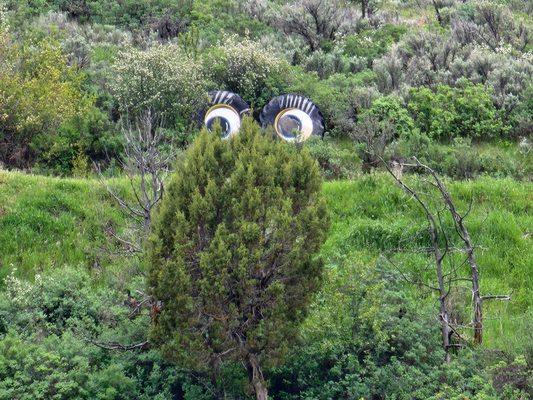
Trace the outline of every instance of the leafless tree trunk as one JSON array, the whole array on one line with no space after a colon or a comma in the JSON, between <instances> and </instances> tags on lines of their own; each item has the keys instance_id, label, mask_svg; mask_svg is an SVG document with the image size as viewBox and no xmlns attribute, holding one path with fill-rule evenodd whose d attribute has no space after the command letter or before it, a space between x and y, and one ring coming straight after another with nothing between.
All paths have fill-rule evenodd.
<instances>
[{"instance_id":1,"label":"leafless tree trunk","mask_svg":"<svg viewBox=\"0 0 533 400\"><path fill-rule=\"evenodd\" d=\"M475 247L472 241L468 231L464 223L464 219L470 211L472 203L465 215L461 215L457 210L449 192L442 181L438 176L433 169L425 165L415 158L416 164L430 173L434 180L434 184L441 194L442 198L454 221L456 230L460 238L464 243L465 250L471 271L473 311L474 344L482 344L483 325L482 298L480 294L479 277L479 269L475 257L474 251Z\"/></svg>"},{"instance_id":2,"label":"leafless tree trunk","mask_svg":"<svg viewBox=\"0 0 533 400\"><path fill-rule=\"evenodd\" d=\"M138 225L141 231L141 239L148 235L151 224L151 214L153 209L162 198L164 186L164 178L168 174L172 156L171 152L163 153L161 149L164 139L161 127L161 121L151 109L147 109L136 119L135 124L125 123L122 130L124 138L124 156L120 162L124 172L128 176L131 189L135 200L131 202L124 198L103 179L101 179L107 190L123 209ZM140 250L139 243L134 243L112 234L116 239L132 248L136 251Z\"/></svg>"},{"instance_id":3,"label":"leafless tree trunk","mask_svg":"<svg viewBox=\"0 0 533 400\"><path fill-rule=\"evenodd\" d=\"M444 258L448 252L448 241L445 239L445 247L442 251L439 244L440 240L439 235L440 229L436 218L429 206L420 196L416 191L405 183L399 174L395 173L383 159L382 160L387 170L397 183L408 193L414 198L424 211L428 224L428 228L432 246L432 252L434 257L437 280L437 287L430 287L438 292L439 298L439 319L441 327L442 346L445 352L445 361L450 363L450 350L452 346L450 341L453 331L450 321L449 312L446 299L450 291L446 286L445 275L443 269L443 262ZM448 281L448 286L452 283Z\"/></svg>"},{"instance_id":4,"label":"leafless tree trunk","mask_svg":"<svg viewBox=\"0 0 533 400\"><path fill-rule=\"evenodd\" d=\"M475 245L464 223L465 219L471 211L472 203L471 201L469 208L465 214L461 215L457 209L449 191L442 180L432 168L422 163L415 157L413 157L415 167L421 168L431 176L433 180L431 183L439 192L446 207L453 219L455 229L460 239L464 245L464 251L466 254L466 260L470 268L470 279L471 283L473 312L472 323L474 331L474 344L481 344L483 340L483 299L502 299L507 300L511 297L507 295L496 295L483 297L480 293L479 268L475 256Z\"/></svg>"}]
</instances>

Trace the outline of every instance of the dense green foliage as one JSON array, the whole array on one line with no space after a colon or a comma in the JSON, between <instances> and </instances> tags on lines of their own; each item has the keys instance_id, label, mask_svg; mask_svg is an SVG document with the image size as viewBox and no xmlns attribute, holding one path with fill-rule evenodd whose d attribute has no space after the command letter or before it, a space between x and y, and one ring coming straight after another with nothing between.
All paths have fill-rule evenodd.
<instances>
[{"instance_id":1,"label":"dense green foliage","mask_svg":"<svg viewBox=\"0 0 533 400\"><path fill-rule=\"evenodd\" d=\"M396 143L414 134L434 149L457 138L472 139L474 146L500 146L499 141L530 144L533 63L531 57L530 31L532 23L527 9L514 2L471 1L419 2L363 1L357 6L337 0L249 1L241 4L232 0L170 2L166 0L136 1L121 2L109 1L84 1L4 2L2 14L0 103L4 111L0 124L2 147L0 160L5 166L32 167L37 171L65 175L79 172L79 165L121 156L120 122L129 121L150 106L168 133L168 142L187 143L196 134L195 119L209 89L225 89L237 92L253 107L255 117L273 96L293 91L308 96L320 106L326 120L326 134L335 138L358 137L361 125L368 124L369 115L394 121L397 136L385 139L383 147L398 156L409 157L416 148ZM522 178L530 160L513 157L496 171L491 158L462 176L455 167L440 170L458 178L487 172ZM41 73L33 74L39 62Z\"/></svg>"},{"instance_id":2,"label":"dense green foliage","mask_svg":"<svg viewBox=\"0 0 533 400\"><path fill-rule=\"evenodd\" d=\"M221 359L213 375L209 362L190 363L187 368L169 362L168 356L184 352L176 345L188 332L169 339L167 355L155 346L141 345L132 350L107 350L146 342L158 307L146 290L159 285L173 293L188 283L174 276L185 267L165 271L169 278L158 282L141 253L132 253L128 240L142 244L134 222L104 189L105 184L129 202L137 198L123 172L130 142L125 130L162 134L157 150L174 160L199 135L198 112L204 107L209 89L234 90L250 104L255 118L270 98L283 93L301 93L318 105L325 119L325 139L315 138L296 150L273 143L280 155L297 155L317 180L310 153L328 181L322 188L332 225L318 256L323 260L322 285L306 313L295 315L301 325L277 323L256 336L275 338L283 351L269 355L263 371L272 399L528 399L533 397L532 224L533 48L531 42L533 5L522 0L246 0L0 0L0 399L185 399L189 400L250 399L247 370L233 356ZM381 159L401 164L414 155L442 175L461 213L473 205L466 222L477 248L482 294L510 294L511 301L486 301L484 345L453 351L451 364L444 364L439 338L435 296L424 287L407 282L405 274L432 283L429 254L420 250L430 244L423 212L380 169ZM209 215L209 206L191 191L208 172L213 172L220 214L228 217L227 226L248 234L246 238L221 231L218 243L198 261L211 275L211 281L193 282L211 301L227 281L227 245L244 243L261 255L253 224L223 213L244 202L250 180L237 187L221 179L236 159L227 147L239 145L254 167L239 169L242 178L255 174L266 182L290 174L286 166L268 167L269 149L259 155L245 148L246 135L229 145L202 134L176 177L167 189L181 199L173 205L196 206L196 217ZM470 344L470 292L466 282L450 293L450 306ZM284 196L250 198L249 213L263 206L282 216ZM414 188L423 188L422 171L404 166L399 172ZM194 239L197 232L190 222L173 230ZM181 216L171 215L158 222L160 229L173 227ZM209 160L199 154L202 147L221 150ZM234 196L234 203L221 196L225 187ZM214 173L214 159L228 164ZM96 179L95 164L101 166L101 179ZM232 279L249 289L249 280ZM444 216L444 229L454 227ZM293 250L304 253L299 242Z\"/></svg>"},{"instance_id":3,"label":"dense green foliage","mask_svg":"<svg viewBox=\"0 0 533 400\"><path fill-rule=\"evenodd\" d=\"M198 369L216 370L218 364L228 359L242 362L249 369L251 383L257 393L264 383L261 370L281 360L292 339L296 337L312 296L320 287L323 263L314 257L325 238L328 222L324 200L320 197L321 181L318 168L308 153L264 135L257 124L250 119L245 119L238 135L227 141L204 130L178 165L169 184L154 225L149 254L149 288L155 299L163 304L151 334L154 343L161 345L163 354L187 367Z\"/></svg>"},{"instance_id":4,"label":"dense green foliage","mask_svg":"<svg viewBox=\"0 0 533 400\"><path fill-rule=\"evenodd\" d=\"M130 48L123 51L119 54L117 62L113 66L112 73L114 77L112 81L112 90L118 102L121 111L130 118L134 118L146 110L150 110L166 122L169 127L181 126L190 124L191 118L206 101L206 81L201 71L191 58L177 46L155 46L147 51L142 51Z\"/></svg>"},{"instance_id":5,"label":"dense green foliage","mask_svg":"<svg viewBox=\"0 0 533 400\"><path fill-rule=\"evenodd\" d=\"M503 132L503 125L498 116L497 111L493 104L489 93L484 90L482 85L475 85L466 81L455 88L442 85L438 85L435 91L425 88L419 88L412 91L408 106L411 113L414 117L418 128L432 138L448 141L458 137L465 137L478 140L499 137Z\"/></svg>"},{"instance_id":6,"label":"dense green foliage","mask_svg":"<svg viewBox=\"0 0 533 400\"><path fill-rule=\"evenodd\" d=\"M21 167L29 165L33 161L36 148L52 146L50 138L62 123L74 118L84 112L90 104L89 99L84 99L80 85L80 74L68 67L57 43L42 41L23 47L11 42L9 37L0 35L0 108L2 112L0 120L0 157L6 164Z\"/></svg>"}]
</instances>

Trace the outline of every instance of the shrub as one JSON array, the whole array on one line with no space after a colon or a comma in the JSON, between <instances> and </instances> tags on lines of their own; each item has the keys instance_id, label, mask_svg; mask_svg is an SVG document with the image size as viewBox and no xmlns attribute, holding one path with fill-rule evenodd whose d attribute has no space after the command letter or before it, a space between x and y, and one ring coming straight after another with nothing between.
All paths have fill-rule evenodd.
<instances>
[{"instance_id":1,"label":"shrub","mask_svg":"<svg viewBox=\"0 0 533 400\"><path fill-rule=\"evenodd\" d=\"M156 45L144 51L132 48L120 52L119 56L112 69L113 79L111 88L119 104L121 111L128 119L132 119L148 108L169 126L174 127L189 124L195 114L207 101L207 82L201 68L176 45Z\"/></svg>"},{"instance_id":2,"label":"shrub","mask_svg":"<svg viewBox=\"0 0 533 400\"><path fill-rule=\"evenodd\" d=\"M38 154L33 146L36 136L53 136L61 125L82 114L93 101L82 93L82 74L74 68L68 66L59 46L56 42L49 40L35 42L30 45L22 46L10 41L8 35L0 35L0 103L0 160L8 166L21 167L29 167Z\"/></svg>"},{"instance_id":3,"label":"shrub","mask_svg":"<svg viewBox=\"0 0 533 400\"><path fill-rule=\"evenodd\" d=\"M388 96L380 97L374 100L369 108L361 113L361 117L360 121L364 121L365 118L372 118L381 123L382 122L389 123L393 128L396 137L401 136L407 136L414 130L415 126L414 122L406 108L403 106L400 98L394 95L390 95Z\"/></svg>"},{"instance_id":4,"label":"shrub","mask_svg":"<svg viewBox=\"0 0 533 400\"><path fill-rule=\"evenodd\" d=\"M295 34L302 38L311 51L322 49L326 50L330 46L337 36L349 32L354 29L354 24L357 20L354 8L350 5L344 2L337 0L324 1L322 0L295 0L283 6L280 10L276 10L275 24L288 34Z\"/></svg>"},{"instance_id":5,"label":"shrub","mask_svg":"<svg viewBox=\"0 0 533 400\"><path fill-rule=\"evenodd\" d=\"M325 239L328 223L325 204L320 194L321 181L316 163L306 152L263 135L256 123L248 118L243 121L239 134L227 141L205 131L199 136L178 167L168 187L155 223L149 253L150 268L149 277L150 293L163 303L150 335L168 358L183 365L203 370L217 376L216 366L227 359L245 364L258 399L265 399L266 389L262 371L266 366L278 363L297 333L313 294L320 286L323 262L314 256Z\"/></svg>"},{"instance_id":6,"label":"shrub","mask_svg":"<svg viewBox=\"0 0 533 400\"><path fill-rule=\"evenodd\" d=\"M461 5L453 17L452 27L454 35L461 44L477 43L489 47L494 51L502 44L509 44L521 51L525 51L529 43L528 34L528 26L523 23L517 23L508 7L504 4L499 4L492 1L484 0L478 0Z\"/></svg>"},{"instance_id":7,"label":"shrub","mask_svg":"<svg viewBox=\"0 0 533 400\"><path fill-rule=\"evenodd\" d=\"M324 178L329 179L349 179L354 177L360 169L360 161L356 155L352 146L342 146L342 144L328 139L323 139L315 137L307 141L305 145L311 156L315 159L322 170Z\"/></svg>"},{"instance_id":8,"label":"shrub","mask_svg":"<svg viewBox=\"0 0 533 400\"><path fill-rule=\"evenodd\" d=\"M385 55L379 59L376 60L373 65L373 70L376 76L376 82L379 90L383 93L390 93L399 89L404 81L403 65L401 60L395 53L391 53Z\"/></svg>"},{"instance_id":9,"label":"shrub","mask_svg":"<svg viewBox=\"0 0 533 400\"><path fill-rule=\"evenodd\" d=\"M235 37L228 37L224 41L207 53L203 60L204 68L219 89L230 90L238 94L259 112L264 105L272 98L285 92L287 87L289 67L285 61L277 57L275 51L270 48L264 48L260 44L249 39L244 39L240 41Z\"/></svg>"},{"instance_id":10,"label":"shrub","mask_svg":"<svg viewBox=\"0 0 533 400\"><path fill-rule=\"evenodd\" d=\"M520 110L530 97L528 89L531 85L530 78L533 73L533 60L531 53L517 54L507 46L501 46L495 52L483 46L475 46L464 57L457 57L450 67L449 82L454 85L464 77L475 83L479 83L485 85L492 97L494 103L500 111L504 121L514 127L514 136L519 136L521 131Z\"/></svg>"},{"instance_id":11,"label":"shrub","mask_svg":"<svg viewBox=\"0 0 533 400\"><path fill-rule=\"evenodd\" d=\"M435 91L428 88L411 89L408 105L409 110L415 119L416 125L422 132L426 132L430 137L440 140L449 141L457 137L467 137L475 140L497 138L507 129L502 123L494 106L489 92L481 85L477 85L467 81L461 81L459 86L455 88L444 85L438 85Z\"/></svg>"},{"instance_id":12,"label":"shrub","mask_svg":"<svg viewBox=\"0 0 533 400\"><path fill-rule=\"evenodd\" d=\"M275 30L266 23L265 10L269 4L261 0L258 0L257 8L254 1L238 2L231 0L209 0L211 1L193 2L193 8L190 16L192 25L200 30L202 42L208 43L211 45L217 45L220 41L221 37L228 34L234 34L241 38L248 37L253 40L260 40Z\"/></svg>"},{"instance_id":13,"label":"shrub","mask_svg":"<svg viewBox=\"0 0 533 400\"><path fill-rule=\"evenodd\" d=\"M90 161L99 162L106 162L110 159L118 157L122 151L122 137L115 126L103 112L94 106L87 109L83 115L79 115L59 127L55 135L37 135L31 146L38 155L36 159L34 168L42 172L65 176L71 173L76 163L84 160L89 165Z\"/></svg>"},{"instance_id":14,"label":"shrub","mask_svg":"<svg viewBox=\"0 0 533 400\"><path fill-rule=\"evenodd\" d=\"M335 46L333 50L327 53L321 50L315 51L304 58L301 63L306 71L315 71L321 79L327 78L331 75L337 73L355 73L360 72L366 68L366 62L364 58L355 56L350 57L343 54L342 49Z\"/></svg>"},{"instance_id":15,"label":"shrub","mask_svg":"<svg viewBox=\"0 0 533 400\"><path fill-rule=\"evenodd\" d=\"M353 35L348 35L343 42L343 48L345 55L353 57L360 57L366 59L367 67L371 67L373 60L381 56L388 51L392 44L398 42L403 35L407 30L407 26L388 24L376 29L368 29Z\"/></svg>"},{"instance_id":16,"label":"shrub","mask_svg":"<svg viewBox=\"0 0 533 400\"><path fill-rule=\"evenodd\" d=\"M102 53L107 51L112 53L115 49L122 48L132 44L132 33L124 31L114 26L97 24L84 24L80 23L76 20L69 19L67 14L56 12L51 12L39 16L25 34L51 36L58 40L70 64L74 64L85 69L91 69L94 63L100 61L92 55L96 52Z\"/></svg>"},{"instance_id":17,"label":"shrub","mask_svg":"<svg viewBox=\"0 0 533 400\"><path fill-rule=\"evenodd\" d=\"M99 285L87 271L63 265L60 269L48 271L43 275L36 275L34 283L16 278L13 273L6 278L4 290L0 291L0 400L31 399L81 400L98 399L170 399L172 391L181 391L186 398L199 400L202 389L199 382L164 362L156 351L151 350L141 353L137 351L123 352L109 351L88 342L91 341L107 343L112 342L133 343L143 339L148 328L149 318L144 310L135 318L131 317L132 309L123 303L126 298L123 282L106 281L106 285ZM125 284L133 292L142 288L142 282L133 278Z\"/></svg>"}]
</instances>

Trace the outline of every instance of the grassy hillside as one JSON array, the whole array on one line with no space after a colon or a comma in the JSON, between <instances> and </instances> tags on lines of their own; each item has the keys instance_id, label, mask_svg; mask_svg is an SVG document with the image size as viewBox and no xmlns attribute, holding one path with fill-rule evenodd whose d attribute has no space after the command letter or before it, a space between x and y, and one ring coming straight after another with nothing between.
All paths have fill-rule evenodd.
<instances>
[{"instance_id":1,"label":"grassy hillside","mask_svg":"<svg viewBox=\"0 0 533 400\"><path fill-rule=\"evenodd\" d=\"M0 270L3 278L13 268L17 268L19 274L28 277L41 270L81 265L98 274L104 270L120 270L125 264L121 255L114 254L112 240L105 232L106 227L121 231L126 225L125 217L109 197L97 179L59 179L0 171ZM483 178L478 180L449 183L460 209L466 209L470 198L474 196L473 209L466 223L479 247L477 255L481 271L481 285L484 294L511 294L513 301L486 303L486 345L523 353L527 343L531 343L532 301L530 294L533 287L533 248L530 235L533 225L531 211L533 196L533 185L508 179ZM338 274L355 277L363 267L392 269L379 255L387 253L408 270L426 274L430 280L433 271L420 269L431 259L418 251L427 241L425 218L416 205L385 174L365 175L353 181L337 181L324 184L324 189L332 215L332 229L322 252L331 270L332 280ZM331 313L343 313L342 304L326 304L339 300L331 293L319 314L330 313L325 318L336 318ZM417 296L431 296L406 283L405 290ZM114 184L126 190L126 181L114 180ZM334 285L327 285L326 291L336 292ZM400 248L404 250L397 256L393 250Z\"/></svg>"},{"instance_id":2,"label":"grassy hillside","mask_svg":"<svg viewBox=\"0 0 533 400\"><path fill-rule=\"evenodd\" d=\"M101 249L109 244L109 239L104 232L104 228L120 227L124 225L124 217L122 213L108 197L97 180L70 179L52 178L4 171L0 170L0 277L5 277L9 270L16 267L20 275L30 276L34 273L49 268L60 268L65 265L82 265L97 269L110 264L112 256Z\"/></svg>"}]
</instances>

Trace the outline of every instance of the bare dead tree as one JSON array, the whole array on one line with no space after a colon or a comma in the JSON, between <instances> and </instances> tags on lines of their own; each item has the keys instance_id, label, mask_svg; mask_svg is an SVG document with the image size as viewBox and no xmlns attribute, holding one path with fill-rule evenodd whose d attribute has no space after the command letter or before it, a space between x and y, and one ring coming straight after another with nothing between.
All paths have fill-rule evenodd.
<instances>
[{"instance_id":1,"label":"bare dead tree","mask_svg":"<svg viewBox=\"0 0 533 400\"><path fill-rule=\"evenodd\" d=\"M133 220L141 232L136 241L129 240L119 237L113 230L107 232L132 252L140 251L140 243L150 231L152 211L162 197L164 189L164 178L168 173L172 158L172 151L162 152L162 145L165 141L162 129L162 122L153 110L147 109L137 117L133 123L129 122L124 123L122 130L124 141L124 155L120 161L121 166L128 178L134 200L131 201L123 197L100 175L101 181L109 193L118 203L123 211Z\"/></svg>"},{"instance_id":2,"label":"bare dead tree","mask_svg":"<svg viewBox=\"0 0 533 400\"><path fill-rule=\"evenodd\" d=\"M421 162L414 156L411 163L403 163L403 167L414 167L429 175L432 180L423 180L436 189L445 208L452 218L454 228L459 239L464 244L459 248L453 246L443 227L440 212L435 213L438 218L430 210L428 203L423 201L418 192L408 186L397 171L381 158L383 164L395 181L415 199L424 210L430 226L430 234L435 258L438 287L426 286L439 291L441 302L441 322L443 310L449 313L442 301L447 297L453 282L463 281L471 283L472 301L472 320L470 325L473 329L473 344L481 344L483 340L483 301L492 299L499 300L510 300L510 295L494 295L482 296L480 288L480 277L479 268L475 255L476 246L464 222L472 208L472 200L467 210L463 215L459 212L449 191L443 181L432 168ZM459 266L451 264L450 271L443 273L442 262L445 256L455 250L465 254L465 259ZM470 271L468 278L457 276L457 271L465 265L469 265ZM447 324L451 332L462 338L455 324L448 319ZM439 233L444 240L444 250L439 250ZM443 284L449 285L443 299ZM443 340L443 346L451 345Z\"/></svg>"},{"instance_id":3,"label":"bare dead tree","mask_svg":"<svg viewBox=\"0 0 533 400\"><path fill-rule=\"evenodd\" d=\"M450 277L446 282L446 275L444 271L443 262L449 250L449 243L446 235L441 228L440 220L431 209L430 206L415 189L408 185L400 175L399 175L381 158L384 166L400 187L406 191L420 206L424 212L428 223L428 230L431 242L431 251L433 255L437 282L437 286L425 285L427 287L437 292L439 297L439 319L441 330L442 346L445 352L445 362L450 362L451 358L450 354L450 350L453 346L451 340L454 330L450 320L450 314L446 300L450 292L451 282ZM444 248L441 250L441 245L444 241Z\"/></svg>"},{"instance_id":4,"label":"bare dead tree","mask_svg":"<svg viewBox=\"0 0 533 400\"><path fill-rule=\"evenodd\" d=\"M442 180L432 168L419 161L416 157L413 157L415 167L421 168L431 176L433 181L429 183L437 189L442 199L454 222L454 226L457 233L464 246L464 251L466 254L466 260L470 267L470 278L472 285L472 293L473 315L472 323L474 330L474 344L481 344L483 340L483 299L510 299L510 295L495 295L483 297L480 293L479 268L475 255L475 245L464 222L465 218L469 215L472 207L472 201L470 202L468 210L463 214L459 213L449 191Z\"/></svg>"}]
</instances>

